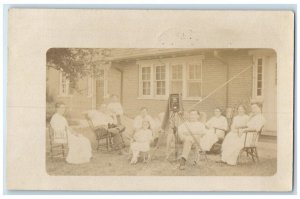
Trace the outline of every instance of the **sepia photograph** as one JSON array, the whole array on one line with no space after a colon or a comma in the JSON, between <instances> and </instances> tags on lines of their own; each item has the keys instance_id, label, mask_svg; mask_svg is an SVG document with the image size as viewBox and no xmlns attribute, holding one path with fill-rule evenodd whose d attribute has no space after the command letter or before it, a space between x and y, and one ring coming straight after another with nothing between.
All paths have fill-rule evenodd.
<instances>
[{"instance_id":1,"label":"sepia photograph","mask_svg":"<svg viewBox=\"0 0 300 199\"><path fill-rule=\"evenodd\" d=\"M6 186L8 190L71 191L156 191L194 191L198 192L227 191L260 191L287 192L293 189L294 161L294 117L293 113L294 99L294 13L288 10L269 11L259 10L203 10L59 9L23 9L15 8L8 11L8 40L6 164Z\"/></svg>"},{"instance_id":2,"label":"sepia photograph","mask_svg":"<svg viewBox=\"0 0 300 199\"><path fill-rule=\"evenodd\" d=\"M104 175L147 176L269 176L276 174L277 162L277 123L276 119L277 73L277 61L276 52L271 49L236 48L232 49L134 48L51 48L47 51L46 114L46 168L49 175L100 176Z\"/></svg>"}]
</instances>

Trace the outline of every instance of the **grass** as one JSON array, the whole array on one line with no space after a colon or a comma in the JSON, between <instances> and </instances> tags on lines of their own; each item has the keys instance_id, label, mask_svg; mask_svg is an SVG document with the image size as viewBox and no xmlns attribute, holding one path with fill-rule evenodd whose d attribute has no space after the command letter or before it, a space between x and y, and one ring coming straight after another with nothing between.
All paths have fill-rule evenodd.
<instances>
[{"instance_id":1,"label":"grass","mask_svg":"<svg viewBox=\"0 0 300 199\"><path fill-rule=\"evenodd\" d=\"M258 151L260 159L260 162L254 163L244 154L240 160L240 164L236 166L230 166L214 162L220 159L220 155L208 155L208 161L201 160L195 167L192 163L193 157L193 152L190 156L185 170L178 170L178 162L174 161L172 162L165 160L165 145L164 141L152 157L152 160L148 163L144 163L140 162L134 166L130 164L127 155L119 155L115 152L101 152L93 151L93 157L89 163L78 165L74 165L66 163L65 160L59 158L51 160L47 154L46 169L49 175L80 176L270 176L276 174L277 164L277 159L276 140L264 140L260 141L258 147ZM90 139L94 149L96 145L95 138L92 132L87 129L81 131L84 135Z\"/></svg>"}]
</instances>

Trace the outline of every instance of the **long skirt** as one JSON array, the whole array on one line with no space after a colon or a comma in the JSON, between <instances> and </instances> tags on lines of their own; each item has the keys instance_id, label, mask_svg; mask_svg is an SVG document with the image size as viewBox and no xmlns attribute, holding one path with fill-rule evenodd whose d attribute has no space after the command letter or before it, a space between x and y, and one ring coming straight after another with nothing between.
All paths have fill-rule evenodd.
<instances>
[{"instance_id":1,"label":"long skirt","mask_svg":"<svg viewBox=\"0 0 300 199\"><path fill-rule=\"evenodd\" d=\"M218 137L215 133L214 130L210 129L212 130L207 130L205 135L201 138L200 143L201 147L203 151L209 151L214 144L218 141Z\"/></svg>"},{"instance_id":2,"label":"long skirt","mask_svg":"<svg viewBox=\"0 0 300 199\"><path fill-rule=\"evenodd\" d=\"M237 161L240 151L244 146L245 138L245 134L242 134L240 137L237 132L230 132L225 138L222 145L222 161L226 162L228 164L232 165L236 165L237 163Z\"/></svg>"},{"instance_id":3,"label":"long skirt","mask_svg":"<svg viewBox=\"0 0 300 199\"><path fill-rule=\"evenodd\" d=\"M80 135L77 135L69 134L68 140L69 150L66 160L69 163L74 164L78 164L85 163L89 162L91 157L92 157L92 150L90 141L85 137L79 134Z\"/></svg>"}]
</instances>

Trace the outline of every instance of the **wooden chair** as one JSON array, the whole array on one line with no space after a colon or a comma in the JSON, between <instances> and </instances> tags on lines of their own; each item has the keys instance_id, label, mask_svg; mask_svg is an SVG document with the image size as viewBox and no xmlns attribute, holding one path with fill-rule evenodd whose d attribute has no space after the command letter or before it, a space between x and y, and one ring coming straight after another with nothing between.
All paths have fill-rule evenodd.
<instances>
[{"instance_id":1,"label":"wooden chair","mask_svg":"<svg viewBox=\"0 0 300 199\"><path fill-rule=\"evenodd\" d=\"M87 120L90 127L94 133L96 137L97 145L97 151L102 150L111 151L113 149L112 140L112 136L110 132L105 128L95 128L92 121L91 120L88 116L87 114L86 116L86 120ZM105 141L103 144L102 141Z\"/></svg>"},{"instance_id":2,"label":"wooden chair","mask_svg":"<svg viewBox=\"0 0 300 199\"><path fill-rule=\"evenodd\" d=\"M49 140L50 144L50 152L51 160L56 157L59 158L65 158L67 154L68 150L68 137L67 133L63 136L60 137L60 135L55 133L54 129L53 129L50 124L48 127ZM59 143L58 141L59 139Z\"/></svg>"},{"instance_id":3,"label":"wooden chair","mask_svg":"<svg viewBox=\"0 0 300 199\"><path fill-rule=\"evenodd\" d=\"M253 162L259 162L259 158L257 150L257 145L260 134L261 135L263 128L263 127L258 131L251 131L244 133L246 134L245 136L244 145L240 152L238 157L238 161L237 161L239 164L240 156L245 152L247 156L253 160Z\"/></svg>"}]
</instances>

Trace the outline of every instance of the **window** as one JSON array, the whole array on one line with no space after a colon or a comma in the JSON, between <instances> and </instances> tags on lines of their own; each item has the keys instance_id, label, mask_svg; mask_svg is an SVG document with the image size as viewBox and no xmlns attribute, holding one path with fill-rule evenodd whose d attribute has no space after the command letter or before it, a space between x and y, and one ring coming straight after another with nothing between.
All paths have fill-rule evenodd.
<instances>
[{"instance_id":1,"label":"window","mask_svg":"<svg viewBox=\"0 0 300 199\"><path fill-rule=\"evenodd\" d=\"M189 64L188 67L187 87L187 97L201 97L201 93L202 77L202 69L201 64Z\"/></svg>"},{"instance_id":2,"label":"window","mask_svg":"<svg viewBox=\"0 0 300 199\"><path fill-rule=\"evenodd\" d=\"M257 92L256 90L257 96L262 96L262 60L261 58L257 60Z\"/></svg>"},{"instance_id":3,"label":"window","mask_svg":"<svg viewBox=\"0 0 300 199\"><path fill-rule=\"evenodd\" d=\"M254 75L254 81L253 91L254 97L262 97L263 95L263 61L264 63L263 58L256 58L255 60L254 71L253 69Z\"/></svg>"},{"instance_id":4,"label":"window","mask_svg":"<svg viewBox=\"0 0 300 199\"><path fill-rule=\"evenodd\" d=\"M70 83L69 78L68 78L66 73L62 71L60 71L60 78L59 93L62 96L67 96L71 94L70 91Z\"/></svg>"},{"instance_id":5,"label":"window","mask_svg":"<svg viewBox=\"0 0 300 199\"><path fill-rule=\"evenodd\" d=\"M195 100L201 98L202 92L202 62L203 56L199 56L195 57L189 57L169 58L157 60L151 60L139 61L139 97L145 99L167 99L170 92L171 93L178 93L183 95L183 99L188 99Z\"/></svg>"},{"instance_id":6,"label":"window","mask_svg":"<svg viewBox=\"0 0 300 199\"><path fill-rule=\"evenodd\" d=\"M156 90L155 88L156 93L154 94L159 95L165 95L166 93L166 69L165 65L160 65L162 66L156 66L155 69L155 84Z\"/></svg>"},{"instance_id":7,"label":"window","mask_svg":"<svg viewBox=\"0 0 300 199\"><path fill-rule=\"evenodd\" d=\"M179 64L175 65L171 65L171 80L170 89L170 93L183 93L183 68L182 64Z\"/></svg>"},{"instance_id":8,"label":"window","mask_svg":"<svg viewBox=\"0 0 300 199\"><path fill-rule=\"evenodd\" d=\"M146 96L150 96L151 94L151 67L142 67L141 70L141 88L142 90L141 95Z\"/></svg>"}]
</instances>

